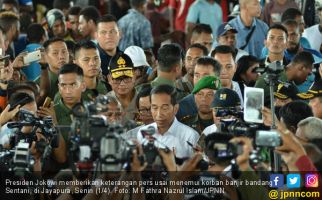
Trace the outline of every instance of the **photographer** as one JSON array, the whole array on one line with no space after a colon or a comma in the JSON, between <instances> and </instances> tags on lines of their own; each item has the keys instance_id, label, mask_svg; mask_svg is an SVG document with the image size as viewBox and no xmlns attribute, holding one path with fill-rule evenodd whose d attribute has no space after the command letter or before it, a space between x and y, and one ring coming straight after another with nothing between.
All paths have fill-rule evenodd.
<instances>
[{"instance_id":1,"label":"photographer","mask_svg":"<svg viewBox=\"0 0 322 200\"><path fill-rule=\"evenodd\" d=\"M31 138L35 139L29 134L35 134L37 139L36 141L29 141L32 142L31 145L30 151L34 157L35 161L39 164L38 167L40 167L40 161L42 154L39 150L37 146L37 142L41 140L48 142L47 138L44 137L45 133L42 132L42 130L36 127L28 125L28 126L24 125L26 126L21 126L17 129L14 130L15 134L20 133L23 135L16 135L16 141L19 141L19 137L22 136L26 138ZM21 105L20 110L24 110L34 117L35 118L37 117L36 112L37 114L37 106L35 101L33 97L26 93L14 93L9 100L9 104L12 105ZM66 150L65 143L62 137L58 133L57 138L58 142L58 146L53 148L50 158L55 162L59 163L63 163L67 160L66 155ZM46 170L46 169L35 168L39 171ZM33 128L36 128L35 133L33 133ZM25 121L28 119L23 119L21 120ZM15 146L10 146L11 149Z\"/></svg>"},{"instance_id":2,"label":"photographer","mask_svg":"<svg viewBox=\"0 0 322 200\"><path fill-rule=\"evenodd\" d=\"M237 93L234 91L230 89L226 88L222 88L216 91L215 95L214 100L211 106L213 110L212 111L214 123L210 126L206 127L203 131L203 133L206 137L209 134L217 131L217 128L219 131L222 127L220 126L225 126L225 124L221 120L225 119L229 119L233 120L239 118L238 114L241 110L240 105L240 99Z\"/></svg>"}]
</instances>

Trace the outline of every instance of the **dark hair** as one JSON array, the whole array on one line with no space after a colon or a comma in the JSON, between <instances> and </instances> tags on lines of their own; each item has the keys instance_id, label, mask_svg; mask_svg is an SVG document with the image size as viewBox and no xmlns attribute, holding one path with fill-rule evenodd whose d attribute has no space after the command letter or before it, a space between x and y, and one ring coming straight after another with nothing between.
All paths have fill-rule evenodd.
<instances>
[{"instance_id":1,"label":"dark hair","mask_svg":"<svg viewBox=\"0 0 322 200\"><path fill-rule=\"evenodd\" d=\"M54 0L53 3L53 8L56 8L61 10L65 9L69 9L70 7L70 0Z\"/></svg>"},{"instance_id":2,"label":"dark hair","mask_svg":"<svg viewBox=\"0 0 322 200\"><path fill-rule=\"evenodd\" d=\"M298 27L298 25L297 21L296 21L292 19L288 19L288 20L283 21L282 25L283 23L283 26L294 26Z\"/></svg>"},{"instance_id":3,"label":"dark hair","mask_svg":"<svg viewBox=\"0 0 322 200\"><path fill-rule=\"evenodd\" d=\"M214 57L216 56L214 55L218 53L225 54L232 54L233 59L235 60L235 57L236 53L234 49L229 46L225 45L219 45L214 49L213 49L211 53L211 57L215 58Z\"/></svg>"},{"instance_id":4,"label":"dark hair","mask_svg":"<svg viewBox=\"0 0 322 200\"><path fill-rule=\"evenodd\" d=\"M16 83L11 84L13 85L9 84L8 87L8 98L9 100L11 96L16 93L20 93L22 92L18 92L16 91L23 90L28 90L34 93L34 96L37 96L38 94L37 88L29 83L29 80L28 82ZM32 83L34 83L33 81Z\"/></svg>"},{"instance_id":5,"label":"dark hair","mask_svg":"<svg viewBox=\"0 0 322 200\"><path fill-rule=\"evenodd\" d=\"M140 98L141 98L145 97L150 96L151 92L152 89L151 84L144 84L141 88L138 94L137 95L136 100L135 104L136 102L136 106L139 110L139 102Z\"/></svg>"},{"instance_id":6,"label":"dark hair","mask_svg":"<svg viewBox=\"0 0 322 200\"><path fill-rule=\"evenodd\" d=\"M292 61L294 63L300 63L304 64L306 68L311 68L313 67L314 59L314 58L310 52L304 51L300 51L302 52L297 53L294 57Z\"/></svg>"},{"instance_id":7,"label":"dark hair","mask_svg":"<svg viewBox=\"0 0 322 200\"><path fill-rule=\"evenodd\" d=\"M30 25L32 24L32 17L30 13L26 12L21 12L20 15L19 19L20 23L20 29L21 33L26 33L29 26Z\"/></svg>"},{"instance_id":8,"label":"dark hair","mask_svg":"<svg viewBox=\"0 0 322 200\"><path fill-rule=\"evenodd\" d=\"M89 40L83 40L85 41L81 41L75 45L74 50L75 59L77 56L78 58L78 54L81 49L87 49L85 50L91 49L95 49L96 51L97 47L94 43L95 42L93 42Z\"/></svg>"},{"instance_id":9,"label":"dark hair","mask_svg":"<svg viewBox=\"0 0 322 200\"><path fill-rule=\"evenodd\" d=\"M3 4L11 4L17 8L19 7L19 4L17 0L3 0L2 3Z\"/></svg>"},{"instance_id":10,"label":"dark hair","mask_svg":"<svg viewBox=\"0 0 322 200\"><path fill-rule=\"evenodd\" d=\"M102 16L98 19L97 24L102 23L114 22L117 23L117 19L114 15L108 14Z\"/></svg>"},{"instance_id":11,"label":"dark hair","mask_svg":"<svg viewBox=\"0 0 322 200\"><path fill-rule=\"evenodd\" d=\"M74 41L70 40L66 40L65 42L68 50L72 52L74 52L74 51L76 44Z\"/></svg>"},{"instance_id":12,"label":"dark hair","mask_svg":"<svg viewBox=\"0 0 322 200\"><path fill-rule=\"evenodd\" d=\"M240 57L238 61L237 62L237 68L233 78L234 81L242 81L241 75L245 73L251 66L257 63L261 63L260 62L255 56L250 55L247 55Z\"/></svg>"},{"instance_id":13,"label":"dark hair","mask_svg":"<svg viewBox=\"0 0 322 200\"><path fill-rule=\"evenodd\" d=\"M288 34L288 32L286 28L281 24L277 23L276 23L272 25L271 25L268 30L267 33L268 36L269 31L273 29L277 29L282 31L285 32L287 38Z\"/></svg>"},{"instance_id":14,"label":"dark hair","mask_svg":"<svg viewBox=\"0 0 322 200\"><path fill-rule=\"evenodd\" d=\"M63 74L74 73L81 77L83 77L83 72L82 68L77 65L77 64L72 63L70 64L71 63L63 65L59 70L58 75L58 76Z\"/></svg>"},{"instance_id":15,"label":"dark hair","mask_svg":"<svg viewBox=\"0 0 322 200\"><path fill-rule=\"evenodd\" d=\"M300 10L296 8L288 8L287 11L286 9L282 15L281 20L283 22L290 19L295 19L297 15L298 16L302 16L302 14Z\"/></svg>"},{"instance_id":16,"label":"dark hair","mask_svg":"<svg viewBox=\"0 0 322 200\"><path fill-rule=\"evenodd\" d=\"M79 6L74 6L70 8L69 7L68 15L79 15L80 12L82 8Z\"/></svg>"},{"instance_id":17,"label":"dark hair","mask_svg":"<svg viewBox=\"0 0 322 200\"><path fill-rule=\"evenodd\" d=\"M207 47L204 46L204 45L197 43L190 45L187 50L193 48L198 48L202 50L203 51L203 55L206 56L207 56L209 52L208 51Z\"/></svg>"},{"instance_id":18,"label":"dark hair","mask_svg":"<svg viewBox=\"0 0 322 200\"><path fill-rule=\"evenodd\" d=\"M10 96L9 101L8 101L10 105L15 106L13 105L17 105L17 103L20 103L18 104L22 106L21 107L25 105L35 101L35 99L30 95L26 93L22 92L17 92L19 93L14 93Z\"/></svg>"},{"instance_id":19,"label":"dark hair","mask_svg":"<svg viewBox=\"0 0 322 200\"><path fill-rule=\"evenodd\" d=\"M93 6L89 6L84 8L80 11L79 15L83 15L83 16L86 21L90 21L91 20L96 24L97 24L100 17L100 14L97 8Z\"/></svg>"},{"instance_id":20,"label":"dark hair","mask_svg":"<svg viewBox=\"0 0 322 200\"><path fill-rule=\"evenodd\" d=\"M179 45L175 43L171 44L166 44L159 48L158 53L158 65L159 63L158 69L163 72L170 72L175 66L176 65L180 63L180 60L183 60L183 51L180 45Z\"/></svg>"},{"instance_id":21,"label":"dark hair","mask_svg":"<svg viewBox=\"0 0 322 200\"><path fill-rule=\"evenodd\" d=\"M6 33L7 33L13 25L16 25L19 20L18 14L17 16L14 12L10 11L4 11L6 12L1 12L0 15L0 25L3 29L5 34Z\"/></svg>"},{"instance_id":22,"label":"dark hair","mask_svg":"<svg viewBox=\"0 0 322 200\"><path fill-rule=\"evenodd\" d=\"M192 30L192 34L199 34L203 33L212 34L212 29L210 25L206 24L196 24L194 28Z\"/></svg>"},{"instance_id":23,"label":"dark hair","mask_svg":"<svg viewBox=\"0 0 322 200\"><path fill-rule=\"evenodd\" d=\"M216 60L215 59L208 56L205 56L201 57L197 60L196 65L211 65L213 68L214 73L218 76L219 76L221 71L222 65Z\"/></svg>"},{"instance_id":24,"label":"dark hair","mask_svg":"<svg viewBox=\"0 0 322 200\"><path fill-rule=\"evenodd\" d=\"M132 8L133 7L136 8L141 6L142 5L146 3L146 0L130 0L130 4Z\"/></svg>"},{"instance_id":25,"label":"dark hair","mask_svg":"<svg viewBox=\"0 0 322 200\"><path fill-rule=\"evenodd\" d=\"M42 25L35 23L29 25L26 34L27 32L27 39L29 43L40 43L40 42L45 34L45 31L43 27L42 26Z\"/></svg>"},{"instance_id":26,"label":"dark hair","mask_svg":"<svg viewBox=\"0 0 322 200\"><path fill-rule=\"evenodd\" d=\"M172 105L176 105L177 104L176 95L176 89L173 87L169 85L161 85L157 86L153 88L152 89L150 94L150 98L153 94L166 94L170 96L171 98L171 103Z\"/></svg>"},{"instance_id":27,"label":"dark hair","mask_svg":"<svg viewBox=\"0 0 322 200\"><path fill-rule=\"evenodd\" d=\"M58 42L64 42L66 44L64 40L65 39L63 39L59 37L54 37L52 38L51 38L45 41L43 45L43 46L45 49L46 50L47 50L49 46L53 43Z\"/></svg>"},{"instance_id":28,"label":"dark hair","mask_svg":"<svg viewBox=\"0 0 322 200\"><path fill-rule=\"evenodd\" d=\"M292 127L296 129L297 128L297 124L302 120L307 118L313 116L313 113L311 107L307 104L302 101L296 100L298 101L293 101L289 103L288 103L282 107L281 108L279 112L280 118L283 118L283 120L287 128L290 129Z\"/></svg>"}]
</instances>

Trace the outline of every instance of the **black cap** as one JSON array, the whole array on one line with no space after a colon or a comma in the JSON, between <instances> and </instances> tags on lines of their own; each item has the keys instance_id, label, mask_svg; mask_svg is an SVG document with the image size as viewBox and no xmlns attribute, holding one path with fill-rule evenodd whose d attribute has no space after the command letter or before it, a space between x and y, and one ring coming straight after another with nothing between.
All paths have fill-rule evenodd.
<instances>
[{"instance_id":1,"label":"black cap","mask_svg":"<svg viewBox=\"0 0 322 200\"><path fill-rule=\"evenodd\" d=\"M303 99L311 99L313 98L322 96L322 80L320 80L315 82L314 82L309 89L307 93L301 93L297 95L299 96Z\"/></svg>"},{"instance_id":2,"label":"black cap","mask_svg":"<svg viewBox=\"0 0 322 200\"><path fill-rule=\"evenodd\" d=\"M290 83L289 83L282 82L278 84L277 90L278 91L274 92L274 96L279 99L283 99L284 100L290 98L294 100L301 98L298 95L299 92L297 88L294 84Z\"/></svg>"},{"instance_id":3,"label":"black cap","mask_svg":"<svg viewBox=\"0 0 322 200\"><path fill-rule=\"evenodd\" d=\"M233 90L226 88L222 88L218 90L217 91L215 94L214 100L212 103L211 107L217 107L215 108L226 107L233 107L240 106L240 99L237 93Z\"/></svg>"},{"instance_id":4,"label":"black cap","mask_svg":"<svg viewBox=\"0 0 322 200\"><path fill-rule=\"evenodd\" d=\"M118 78L124 76L133 77L133 70L134 66L132 61L130 57L127 55L123 53L119 54L118 54L111 58L111 60L109 64L108 69L112 76L112 78Z\"/></svg>"}]
</instances>

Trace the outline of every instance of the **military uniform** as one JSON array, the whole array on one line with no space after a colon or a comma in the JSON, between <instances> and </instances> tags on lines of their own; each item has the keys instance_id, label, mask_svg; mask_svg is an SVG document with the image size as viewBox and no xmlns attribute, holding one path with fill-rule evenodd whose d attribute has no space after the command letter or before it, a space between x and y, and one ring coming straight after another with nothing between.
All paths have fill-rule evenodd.
<instances>
[{"instance_id":1,"label":"military uniform","mask_svg":"<svg viewBox=\"0 0 322 200\"><path fill-rule=\"evenodd\" d=\"M191 93L193 89L193 85L192 84L188 79L188 74L185 75L185 76L180 79L176 80L176 88L177 88L185 92L186 94L187 95Z\"/></svg>"},{"instance_id":2,"label":"military uniform","mask_svg":"<svg viewBox=\"0 0 322 200\"><path fill-rule=\"evenodd\" d=\"M176 98L177 102L178 102L184 98L184 97L188 95L185 91L182 90L177 88L176 87L175 82L172 81L161 77L158 77L156 78L150 83L152 87L155 87L161 85L169 85L175 88L176 88L176 94Z\"/></svg>"},{"instance_id":3,"label":"military uniform","mask_svg":"<svg viewBox=\"0 0 322 200\"><path fill-rule=\"evenodd\" d=\"M54 73L48 69L48 72L50 84L48 92L48 97L51 97L49 98L54 99L55 96L58 91L58 75ZM42 77L38 76L40 77L36 78L35 82L39 85L40 85L40 78Z\"/></svg>"},{"instance_id":4,"label":"military uniform","mask_svg":"<svg viewBox=\"0 0 322 200\"><path fill-rule=\"evenodd\" d=\"M201 134L204 129L209 126L213 124L213 119L204 120L200 118L198 114L194 115L190 115L186 116L179 120L181 122L194 129L200 134Z\"/></svg>"},{"instance_id":5,"label":"military uniform","mask_svg":"<svg viewBox=\"0 0 322 200\"><path fill-rule=\"evenodd\" d=\"M82 94L82 100L86 102L90 101L93 99L90 97L96 97L98 92L98 94L103 94L103 95L107 94L107 90L103 81L98 80L97 82L96 89L90 89L86 88L86 89ZM58 92L57 92L54 99L54 103L57 104L59 101L61 97L60 93Z\"/></svg>"},{"instance_id":6,"label":"military uniform","mask_svg":"<svg viewBox=\"0 0 322 200\"><path fill-rule=\"evenodd\" d=\"M62 98L61 97L58 101L58 103L54 105L55 112L58 125L63 125L68 126L72 124L72 120L70 114L71 116L71 109L66 106L63 102ZM66 143L67 145L68 143L68 134L67 132L63 132L61 133Z\"/></svg>"}]
</instances>

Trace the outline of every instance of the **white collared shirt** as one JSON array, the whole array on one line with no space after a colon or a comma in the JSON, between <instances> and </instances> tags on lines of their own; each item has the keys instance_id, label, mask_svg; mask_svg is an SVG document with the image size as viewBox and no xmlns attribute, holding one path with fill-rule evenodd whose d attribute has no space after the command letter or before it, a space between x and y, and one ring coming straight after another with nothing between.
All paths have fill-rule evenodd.
<instances>
[{"instance_id":1,"label":"white collared shirt","mask_svg":"<svg viewBox=\"0 0 322 200\"><path fill-rule=\"evenodd\" d=\"M188 141L195 146L197 143L199 139L199 134L193 129L181 123L175 118L172 124L168 130L163 134L158 133L157 125L155 122L151 124L145 126L141 128L138 132L137 138L140 143L143 144L147 143L147 139L143 138L141 131L142 129L146 129L150 126L154 127L156 131L156 133L152 136L156 138L156 140L155 145L159 148L164 148L163 144L164 145L166 145L171 150L175 149L176 157L179 158L185 158L190 157L192 156L194 152L191 146L188 145L187 141Z\"/></svg>"}]
</instances>

